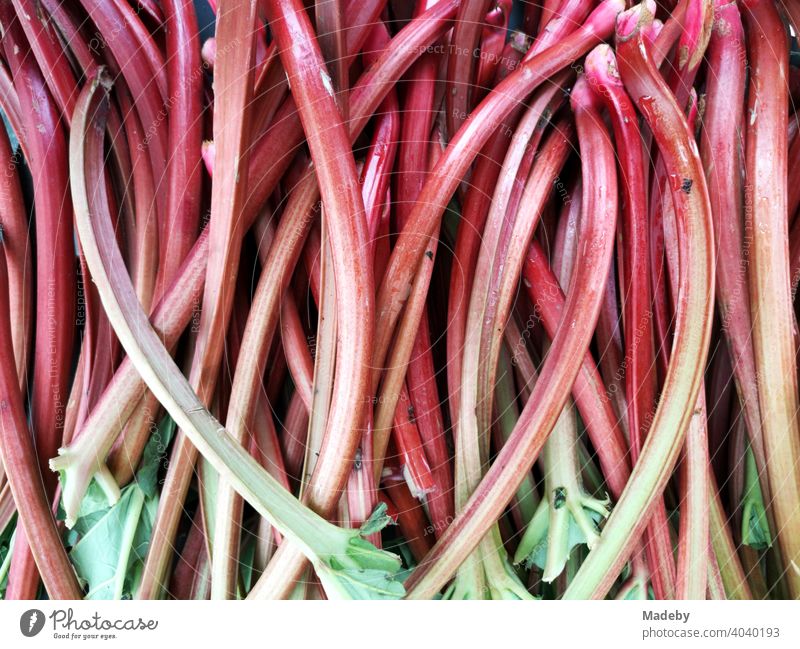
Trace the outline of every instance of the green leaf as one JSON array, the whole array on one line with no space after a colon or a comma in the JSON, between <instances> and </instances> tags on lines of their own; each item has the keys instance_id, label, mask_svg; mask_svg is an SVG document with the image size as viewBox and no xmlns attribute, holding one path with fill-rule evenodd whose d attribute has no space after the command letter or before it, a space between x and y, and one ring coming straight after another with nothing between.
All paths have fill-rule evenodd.
<instances>
[{"instance_id":1,"label":"green leaf","mask_svg":"<svg viewBox=\"0 0 800 649\"><path fill-rule=\"evenodd\" d=\"M401 582L397 580L397 574L401 567L401 561L397 555L377 548L360 535L360 530L333 528L335 534L340 537L341 545L336 544L314 564L317 573L329 598L346 599L399 599L406 593Z\"/></svg>"},{"instance_id":2,"label":"green leaf","mask_svg":"<svg viewBox=\"0 0 800 649\"><path fill-rule=\"evenodd\" d=\"M105 513L80 539L70 553L70 558L80 579L88 586L87 599L120 599L123 595L128 566L137 530L144 505L144 493L133 483L124 490L118 502Z\"/></svg>"},{"instance_id":3,"label":"green leaf","mask_svg":"<svg viewBox=\"0 0 800 649\"><path fill-rule=\"evenodd\" d=\"M79 515L74 526L65 533L65 541L67 548L75 545L81 537L97 524L106 514L110 508L107 496L98 484L93 479L82 501ZM65 520L65 513L59 501L57 516L58 520Z\"/></svg>"},{"instance_id":4,"label":"green leaf","mask_svg":"<svg viewBox=\"0 0 800 649\"><path fill-rule=\"evenodd\" d=\"M116 599L131 598L140 581L158 506L158 494L157 479L159 467L176 427L171 418L165 417L146 445L135 480L123 490L117 503L109 508L105 494L93 480L81 504L80 515L67 537L68 547L72 547L70 558L79 577L88 587L87 599Z\"/></svg>"},{"instance_id":5,"label":"green leaf","mask_svg":"<svg viewBox=\"0 0 800 649\"><path fill-rule=\"evenodd\" d=\"M389 525L393 525L394 521L387 513L388 509L386 503L380 502L375 508L368 519L364 522L360 528L360 534L365 537L379 532Z\"/></svg>"},{"instance_id":6,"label":"green leaf","mask_svg":"<svg viewBox=\"0 0 800 649\"><path fill-rule=\"evenodd\" d=\"M356 536L350 539L347 551L347 555L356 561L360 567L367 569L373 569L388 572L394 574L400 569L401 565L400 559L397 555L384 551L379 550L372 544L368 541L358 536Z\"/></svg>"},{"instance_id":7,"label":"green leaf","mask_svg":"<svg viewBox=\"0 0 800 649\"><path fill-rule=\"evenodd\" d=\"M756 464L752 450L748 445L745 461L745 483L743 491L742 516L742 540L744 544L759 550L766 549L772 545L772 541Z\"/></svg>"},{"instance_id":8,"label":"green leaf","mask_svg":"<svg viewBox=\"0 0 800 649\"><path fill-rule=\"evenodd\" d=\"M239 562L240 566L240 570L241 588L243 592L242 598L252 587L254 568L256 541L257 535L250 533L246 533L240 552Z\"/></svg>"}]
</instances>

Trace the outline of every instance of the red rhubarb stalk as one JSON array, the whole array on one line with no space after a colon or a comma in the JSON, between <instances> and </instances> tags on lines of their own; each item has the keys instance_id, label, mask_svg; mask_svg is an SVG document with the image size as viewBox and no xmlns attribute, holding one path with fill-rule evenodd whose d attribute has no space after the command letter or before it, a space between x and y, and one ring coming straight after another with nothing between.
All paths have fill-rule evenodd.
<instances>
[{"instance_id":1,"label":"red rhubarb stalk","mask_svg":"<svg viewBox=\"0 0 800 649\"><path fill-rule=\"evenodd\" d=\"M170 154L163 179L166 183L166 216L160 244L169 252L161 257L165 265L160 270L162 278L168 282L172 280L196 239L199 228L202 170L200 159L203 123L202 109L203 68L201 63L198 30L193 2L189 0L165 0L164 5L166 40L166 68L169 94L168 147Z\"/></svg>"},{"instance_id":2,"label":"red rhubarb stalk","mask_svg":"<svg viewBox=\"0 0 800 649\"><path fill-rule=\"evenodd\" d=\"M700 391L710 337L713 303L714 260L711 231L711 211L705 179L697 148L683 113L649 56L641 28L653 20L645 5L638 5L620 16L617 27L617 51L620 74L629 94L648 122L670 178L676 179L671 184L681 251L680 277L675 329L675 339L669 368L650 432L624 492L608 521L599 542L590 553L565 593L565 598L603 597L611 586L648 521L645 515L664 488L677 459L691 418L701 416L694 408Z\"/></svg>"},{"instance_id":3,"label":"red rhubarb stalk","mask_svg":"<svg viewBox=\"0 0 800 649\"><path fill-rule=\"evenodd\" d=\"M656 401L657 392L651 306L648 232L647 185L641 170L645 168L643 143L634 107L622 84L613 52L609 46L601 45L586 56L586 77L609 110L614 130L624 194L622 215L625 252L623 256L623 306L625 341L625 390L628 396L628 426L632 464L636 463L651 423ZM646 531L646 549L654 591L658 599L674 598L675 569L667 513L663 502L660 498L654 509L652 523Z\"/></svg>"},{"instance_id":4,"label":"red rhubarb stalk","mask_svg":"<svg viewBox=\"0 0 800 649\"><path fill-rule=\"evenodd\" d=\"M367 240L364 206L347 132L336 113L335 95L321 55L316 45L308 18L299 2L270 2L268 7L271 24L300 114L311 151L321 195L328 216L327 223L336 289L336 315L339 330L335 377L325 440L306 494L307 500L316 511L330 513L347 478L365 420L364 414L369 388L374 294L371 264L361 250L361 242ZM244 407L240 412L242 417L248 416Z\"/></svg>"},{"instance_id":5,"label":"red rhubarb stalk","mask_svg":"<svg viewBox=\"0 0 800 649\"><path fill-rule=\"evenodd\" d=\"M37 292L31 421L40 466L44 467L61 445L75 331L75 302L76 286L72 223L72 208L69 196L68 171L66 166L67 144L56 106L49 93L35 60L28 55L28 47L19 22L10 15L10 5L4 4L0 18L3 24L5 52L19 99L24 129L20 135L33 179L37 251L36 280ZM36 567L27 547L24 533L19 533L15 542L7 596L12 599L31 599L35 597L37 584ZM56 476L46 472L42 477L47 497L52 498L56 488Z\"/></svg>"},{"instance_id":6,"label":"red rhubarb stalk","mask_svg":"<svg viewBox=\"0 0 800 649\"><path fill-rule=\"evenodd\" d=\"M746 117L745 223L753 238L752 249L753 262L748 269L749 275L755 361L764 444L777 537L786 565L786 578L791 596L800 598L800 574L789 567L800 565L800 433L798 422L797 365L794 346L787 221L787 192L788 40L785 26L773 3L760 0L746 0L742 3L746 20L748 52L751 65Z\"/></svg>"},{"instance_id":7,"label":"red rhubarb stalk","mask_svg":"<svg viewBox=\"0 0 800 649\"><path fill-rule=\"evenodd\" d=\"M461 0L451 39L447 62L447 81L445 89L447 135L452 139L459 130L471 112L474 99L471 95L473 84L473 78L477 63L476 50L479 44L484 20L491 4L491 0Z\"/></svg>"},{"instance_id":8,"label":"red rhubarb stalk","mask_svg":"<svg viewBox=\"0 0 800 649\"><path fill-rule=\"evenodd\" d=\"M239 169L246 169L249 158L249 147L246 141L249 133L254 49L253 26L255 22L256 0L225 8L218 16L216 36L220 45L215 66L215 103L214 120L216 171L212 186L209 255L201 316L190 377L190 381L203 403L210 404L218 375L233 299L237 268L241 246L241 211L246 201L247 187L240 179ZM174 497L161 500L139 592L140 598L157 598L160 594L172 549L172 543L197 453L182 430L176 438L164 489Z\"/></svg>"},{"instance_id":9,"label":"red rhubarb stalk","mask_svg":"<svg viewBox=\"0 0 800 649\"><path fill-rule=\"evenodd\" d=\"M24 536L34 559L50 599L82 599L83 594L63 546L50 507L50 497L46 492L42 481L33 440L29 430L15 365L11 325L9 317L11 306L8 288L8 272L4 253L0 255L0 392L3 396L0 406L0 454L3 458L7 477L22 525L17 532L15 549L23 537L19 532L24 529ZM0 231L0 249L5 246L4 235ZM5 596L11 598L12 594L7 592Z\"/></svg>"},{"instance_id":10,"label":"red rhubarb stalk","mask_svg":"<svg viewBox=\"0 0 800 649\"><path fill-rule=\"evenodd\" d=\"M31 253L27 217L17 169L18 161L12 150L7 134L3 131L0 135L0 164L5 171L0 178L0 226L4 237L3 250L8 273L9 309L9 317L11 321L11 336L18 379L21 389L26 386L27 371L32 340L32 284L33 278Z\"/></svg>"}]
</instances>

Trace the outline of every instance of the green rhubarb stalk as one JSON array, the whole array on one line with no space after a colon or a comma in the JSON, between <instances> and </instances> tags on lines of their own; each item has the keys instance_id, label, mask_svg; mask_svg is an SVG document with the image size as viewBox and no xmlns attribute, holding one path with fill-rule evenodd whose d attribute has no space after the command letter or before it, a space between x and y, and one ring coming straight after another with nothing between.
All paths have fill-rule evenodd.
<instances>
[{"instance_id":1,"label":"green rhubarb stalk","mask_svg":"<svg viewBox=\"0 0 800 649\"><path fill-rule=\"evenodd\" d=\"M506 338L507 344L502 346L499 359L497 382L495 386L495 426L499 433L500 440L496 445L501 447L510 436L519 417L519 408L516 402L517 392L515 388L513 366L508 341L512 340L516 342L522 340L516 322L512 316L506 328ZM533 517L539 505L540 499L534 478L529 470L525 476L516 493L515 502L515 508L519 513L519 521L520 527L527 525Z\"/></svg>"},{"instance_id":2,"label":"green rhubarb stalk","mask_svg":"<svg viewBox=\"0 0 800 649\"><path fill-rule=\"evenodd\" d=\"M542 500L536 513L521 540L514 558L515 563L525 562L528 566L535 565L543 569L543 581L551 582L562 573L572 550L576 545L585 544L591 549L600 537L599 523L610 515L609 499L600 500L589 495L583 487L578 458L578 429L574 405L570 400L565 407L544 447L545 487L546 498Z\"/></svg>"},{"instance_id":3,"label":"green rhubarb stalk","mask_svg":"<svg viewBox=\"0 0 800 649\"><path fill-rule=\"evenodd\" d=\"M525 562L529 566L534 564L543 570L542 579L546 582L551 582L563 572L572 550L576 545L584 544L591 550L599 537L599 523L606 519L610 512L610 499L599 500L587 493L583 484L578 452L579 446L577 413L572 399L568 399L543 449L546 497L542 501L531 525L527 528L517 549L514 559L515 563ZM553 269L563 290L568 290L573 266L566 260L574 257L575 251L556 250ZM585 78L581 77L575 85L572 96L578 98L589 89Z\"/></svg>"},{"instance_id":4,"label":"green rhubarb stalk","mask_svg":"<svg viewBox=\"0 0 800 649\"><path fill-rule=\"evenodd\" d=\"M481 479L488 460L488 416L481 417L482 408L491 411L491 401L481 394L481 372L482 354L489 354L488 363L495 365L502 337L498 335L494 350L482 350L481 335L491 336L494 326L484 333L485 322L497 315L493 307L504 311L510 307L512 291L493 291L493 274L502 277L507 264L511 276L519 276L525 244L518 246L518 255L511 255L501 266L496 258L503 247L503 229L514 230L509 236L525 243L531 238L550 179L562 165L569 149L570 129L564 133L557 127L542 149L541 156L527 181L521 203L527 207L510 227L506 211L516 176L524 155L537 145L547 121L541 119L553 105L553 92L543 92L522 117L503 164L503 181L496 189L484 234L471 296L466 328L467 334L462 365L461 393L456 441L455 500L456 511L461 511ZM501 592L528 599L528 594L514 578L509 578L510 571L502 544L496 542L500 532L495 524L490 534L485 537L473 557L464 562L457 572L454 583L448 592L475 598L491 595L495 582ZM488 385L494 385L496 370L489 370ZM538 193L542 198L537 201L534 197Z\"/></svg>"},{"instance_id":5,"label":"green rhubarb stalk","mask_svg":"<svg viewBox=\"0 0 800 649\"><path fill-rule=\"evenodd\" d=\"M70 139L70 165L78 234L105 310L123 347L148 386L197 449L238 493L296 545L312 563L329 598L395 598L403 595L403 586L392 578L400 566L399 558L388 552L376 549L363 536L377 532L386 522L385 511L378 509L360 530L338 528L304 506L262 468L206 409L161 342L138 301L118 247L108 211L106 190L102 174L104 156L102 123L107 110L110 80L101 68L97 76L84 86L77 104Z\"/></svg>"}]
</instances>

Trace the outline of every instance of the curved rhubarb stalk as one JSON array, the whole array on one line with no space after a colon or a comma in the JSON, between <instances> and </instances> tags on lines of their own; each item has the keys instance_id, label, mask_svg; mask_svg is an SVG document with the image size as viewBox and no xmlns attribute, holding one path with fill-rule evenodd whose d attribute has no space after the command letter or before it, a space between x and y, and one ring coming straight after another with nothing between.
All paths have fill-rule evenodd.
<instances>
[{"instance_id":1,"label":"curved rhubarb stalk","mask_svg":"<svg viewBox=\"0 0 800 649\"><path fill-rule=\"evenodd\" d=\"M643 141L634 107L619 78L616 59L609 45L599 46L587 55L585 63L587 79L609 110L614 131L625 198L622 211L625 252L623 256L625 356L625 390L628 396L628 413L631 465L636 463L651 423L657 391L651 305L648 232L647 184L641 170L645 168ZM652 523L646 530L646 550L654 591L658 599L674 599L675 564L667 514L662 498L654 507Z\"/></svg>"},{"instance_id":2,"label":"curved rhubarb stalk","mask_svg":"<svg viewBox=\"0 0 800 649\"><path fill-rule=\"evenodd\" d=\"M389 186L398 148L398 136L401 126L398 96L396 91L390 91L377 111L372 140L360 174L367 227L368 239L362 242L362 249L366 248L368 258L374 274L381 264L375 259L378 246L388 245L388 233L381 233L382 217L392 206ZM349 526L356 527L366 520L377 503L378 486L380 482L375 479L373 465L373 446L374 414L372 404L366 406L366 424L347 483L347 509ZM364 46L363 61L365 65L371 65L392 41L386 25L380 21L370 32ZM417 436L413 447L415 455L424 458L422 447ZM381 535L374 535L370 540L380 548ZM416 430L416 424L410 420L404 430Z\"/></svg>"},{"instance_id":3,"label":"curved rhubarb stalk","mask_svg":"<svg viewBox=\"0 0 800 649\"><path fill-rule=\"evenodd\" d=\"M331 113L336 111L335 101L320 53L316 46L309 20L298 1L287 3L274 0L269 3L271 24L301 117L314 161L321 194L328 216L327 227L332 253L335 280L339 329L336 375L325 443L329 448L321 454L309 491L309 502L323 510L330 509L342 488L349 468L341 459L353 457L363 419L363 405L369 392L369 362L371 355L374 292L371 265L360 249L361 242L368 240L363 203L348 134L340 120L330 123Z\"/></svg>"},{"instance_id":4,"label":"curved rhubarb stalk","mask_svg":"<svg viewBox=\"0 0 800 649\"><path fill-rule=\"evenodd\" d=\"M571 149L571 127L567 124L559 123L553 134L542 147L536 164L527 180L520 203L523 207L519 213L507 214L508 205L523 155L537 148L537 143L549 121L546 116L561 102L559 82L538 97L521 119L503 165L504 182L498 184L484 233L481 251L476 268L467 323L456 439L456 509L460 512L481 480L483 468L488 462L488 416L481 417L481 410L491 410L492 395L486 393L487 387L494 385L501 340L501 332L514 296L512 285L516 287L526 245L531 238L550 188L550 182L558 173ZM477 559L467 559L457 573L454 588L480 597L482 579L491 580L490 570L500 559L497 548L489 547L489 538L479 546ZM491 378L484 379L481 364L489 365ZM506 242L502 241L504 225L508 229ZM504 242L509 250L502 250Z\"/></svg>"},{"instance_id":5,"label":"curved rhubarb stalk","mask_svg":"<svg viewBox=\"0 0 800 649\"><path fill-rule=\"evenodd\" d=\"M385 372L376 397L378 404L375 417L375 431L373 447L375 461L373 469L377 481L380 477L388 443L388 435L392 422L397 420L397 412L404 407L401 398L407 391L404 387L407 367L418 332L418 324L426 310L428 291L438 242L433 240L424 260L424 265L416 276L391 353L387 359ZM374 387L380 376L380 372L374 369L371 376Z\"/></svg>"},{"instance_id":6,"label":"curved rhubarb stalk","mask_svg":"<svg viewBox=\"0 0 800 649\"><path fill-rule=\"evenodd\" d=\"M371 261L361 250L361 242L368 240L363 202L347 133L337 114L334 91L323 60L314 40L309 20L299 3L270 2L268 6L272 27L308 139L324 205L336 288L336 317L339 331L336 375L323 445L305 496L315 510L327 513L335 506L347 478L365 420L364 413L369 387L374 294ZM245 429L252 413L248 391L233 390L242 401L231 399L228 416L231 422ZM235 440L243 437L232 430ZM256 337L256 349L263 351ZM249 349L246 337L242 347Z\"/></svg>"},{"instance_id":7,"label":"curved rhubarb stalk","mask_svg":"<svg viewBox=\"0 0 800 649\"><path fill-rule=\"evenodd\" d=\"M240 180L240 168L246 170L249 158L248 138L254 73L254 49L253 26L255 22L256 0L251 0L220 11L217 24L217 36L219 47L215 68L215 100L214 121L216 169L211 195L211 215L209 229L209 254L200 320L190 375L190 381L203 403L210 403L217 379L233 301L236 270L241 250L242 234L241 212L247 199L247 185ZM155 598L160 594L172 549L172 543L198 452L180 431L173 446L172 457L163 488L174 496L160 501L153 532L153 541L149 547L139 592L141 598Z\"/></svg>"},{"instance_id":8,"label":"curved rhubarb stalk","mask_svg":"<svg viewBox=\"0 0 800 649\"><path fill-rule=\"evenodd\" d=\"M51 23L46 15L33 0L14 0L13 4L19 22L25 33L32 52L60 110L66 122L70 120L77 96L78 86L67 57L63 55L62 47Z\"/></svg>"},{"instance_id":9,"label":"curved rhubarb stalk","mask_svg":"<svg viewBox=\"0 0 800 649\"><path fill-rule=\"evenodd\" d=\"M676 180L671 185L681 246L680 290L678 295L674 346L659 405L641 455L624 492L608 521L599 542L590 553L565 593L565 598L581 599L603 597L610 587L648 521L646 514L657 496L664 488L677 459L691 418L698 415L694 409L701 387L712 322L714 265L711 230L711 212L705 178L696 145L686 119L648 53L641 28L653 20L645 5L638 5L620 16L617 27L617 51L620 74L628 92L650 126L670 177Z\"/></svg>"},{"instance_id":10,"label":"curved rhubarb stalk","mask_svg":"<svg viewBox=\"0 0 800 649\"><path fill-rule=\"evenodd\" d=\"M521 118L505 157L499 181L496 185L488 218L482 234L481 254L477 260L467 324L468 335L474 330L475 338L466 340L462 362L462 397L471 404L466 410L461 406L462 413L474 411L481 436L481 452L488 457L489 430L491 423L493 392L502 338L502 329L509 316L520 278L508 269L520 269L524 255L540 217L550 180L557 178L569 152L573 128L559 122L552 138L547 139L547 149L539 150L539 145L553 114L557 112L564 100L563 88L569 83L570 74L562 73L553 77L547 87L539 92Z\"/></svg>"},{"instance_id":11,"label":"curved rhubarb stalk","mask_svg":"<svg viewBox=\"0 0 800 649\"><path fill-rule=\"evenodd\" d=\"M116 16L112 17L115 30L111 33L112 37L118 36L118 32L125 30L138 45L134 51L138 56L138 63L144 62L151 73L151 84L156 87L161 97L162 103L166 103L169 96L167 72L162 53L159 49L155 39L143 23L138 12L123 0L111 0L103 5L103 9L111 14L111 6L116 7Z\"/></svg>"},{"instance_id":12,"label":"curved rhubarb stalk","mask_svg":"<svg viewBox=\"0 0 800 649\"><path fill-rule=\"evenodd\" d=\"M492 200L492 191L496 184L514 125L521 109L517 108L494 132L476 160L459 219L449 288L446 338L447 354L448 404L452 421L456 421L458 417L462 360L464 347L466 322L476 263L480 246L480 239ZM526 37L518 32L512 36L498 74L498 80L511 73L525 54Z\"/></svg>"},{"instance_id":13,"label":"curved rhubarb stalk","mask_svg":"<svg viewBox=\"0 0 800 649\"><path fill-rule=\"evenodd\" d=\"M114 140L128 140L131 160L131 177L134 199L135 240L132 244L133 250L131 257L131 276L141 302L146 309L151 309L156 286L156 278L159 260L159 247L158 223L155 210L155 185L149 157L146 150L145 137L138 114L134 109L129 94L125 90L117 93L118 101L122 104L124 133Z\"/></svg>"},{"instance_id":14,"label":"curved rhubarb stalk","mask_svg":"<svg viewBox=\"0 0 800 649\"><path fill-rule=\"evenodd\" d=\"M453 501L452 494L453 480L446 443L439 396L435 377L431 346L429 319L423 312L415 338L406 374L406 382L414 417L422 438L425 452L435 483L435 491L426 497L434 529L437 533L448 525L453 516ZM437 69L440 58L434 53L425 53L407 73L406 88L397 161L397 192L396 196L397 230L402 231L425 182L429 169L428 149L435 112L434 107ZM435 4L435 0L417 0L416 15Z\"/></svg>"},{"instance_id":15,"label":"curved rhubarb stalk","mask_svg":"<svg viewBox=\"0 0 800 649\"><path fill-rule=\"evenodd\" d=\"M512 8L512 0L499 0L486 16L479 47L480 57L472 90L476 93L475 101L479 102L492 87L505 45L508 32L508 25Z\"/></svg>"},{"instance_id":16,"label":"curved rhubarb stalk","mask_svg":"<svg viewBox=\"0 0 800 649\"><path fill-rule=\"evenodd\" d=\"M543 12L541 25L545 25L539 32L528 53L526 59L536 55L550 47L560 39L578 28L585 19L595 4L590 0L558 0L559 4L556 11L548 16Z\"/></svg>"},{"instance_id":17,"label":"curved rhubarb stalk","mask_svg":"<svg viewBox=\"0 0 800 649\"><path fill-rule=\"evenodd\" d=\"M20 103L24 130L20 137L25 143L25 152L33 179L37 253L36 276L37 294L31 420L40 466L44 467L61 444L74 340L76 282L68 172L65 162L67 153L65 136L58 112L35 60L28 55L28 48L19 21L9 16L11 5L2 4L3 43ZM36 594L36 568L24 542L24 534L19 534L16 540L7 596L12 599L34 598ZM56 488L57 477L45 471L42 477L48 497L52 497Z\"/></svg>"},{"instance_id":18,"label":"curved rhubarb stalk","mask_svg":"<svg viewBox=\"0 0 800 649\"><path fill-rule=\"evenodd\" d=\"M744 164L741 137L744 131L745 70L742 54L745 47L743 27L737 3L726 0L716 0L714 22L707 51L706 100L701 141L701 155L705 168L712 209L717 255L716 289L722 329L728 342L736 386L765 496L765 503L771 504L759 402L758 385L751 332L750 297L747 279L748 254L744 249L743 179L741 173ZM728 574L728 565L720 565L724 579Z\"/></svg>"},{"instance_id":19,"label":"curved rhubarb stalk","mask_svg":"<svg viewBox=\"0 0 800 649\"><path fill-rule=\"evenodd\" d=\"M746 146L745 220L753 239L753 263L749 268L754 350L762 419L762 428L777 536L786 566L786 578L792 598L800 598L800 575L789 566L800 566L800 431L797 420L798 404L797 365L793 337L794 319L791 296L787 222L787 192L788 40L785 27L773 3L760 0L746 0L742 3L746 19L751 71L747 109Z\"/></svg>"},{"instance_id":20,"label":"curved rhubarb stalk","mask_svg":"<svg viewBox=\"0 0 800 649\"><path fill-rule=\"evenodd\" d=\"M154 179L159 179L168 158L166 131L160 113L167 95L167 78L162 63L154 69L152 59L143 65L139 53L145 42L152 41L148 32L143 42L136 37L141 35L141 30L135 31L125 28L123 24L143 26L131 8L122 9L117 1L104 3L99 0L80 0L81 4L100 32L133 94L135 106L147 135L147 151L151 159ZM157 210L160 224L164 209L164 192L157 192ZM145 47L143 52L152 54L152 48ZM155 52L154 57L160 60L160 53Z\"/></svg>"},{"instance_id":21,"label":"curved rhubarb stalk","mask_svg":"<svg viewBox=\"0 0 800 649\"><path fill-rule=\"evenodd\" d=\"M580 238L584 243L581 257L576 265L561 322L537 382L514 431L460 514L433 548L426 561L417 568L408 581L409 598L428 598L435 594L476 546L500 515L540 452L566 401L590 342L598 314L611 261L617 212L617 191L614 155L609 137L594 109L582 103L576 107L577 137L580 144L585 190L582 196L582 214ZM520 266L507 270L511 277L520 271Z\"/></svg>"},{"instance_id":22,"label":"curved rhubarb stalk","mask_svg":"<svg viewBox=\"0 0 800 649\"><path fill-rule=\"evenodd\" d=\"M106 312L132 362L175 421L224 479L230 481L234 488L282 533L296 543L313 564L330 598L395 598L403 594L402 586L392 578L401 563L396 556L376 549L362 538L382 523L380 510L363 530L345 530L331 524L301 504L230 436L205 408L156 335L137 299L118 248L106 206L107 198L102 180L103 152L102 128L98 127L107 108L108 81L101 68L99 78L92 79L83 90L77 104L70 143L70 158L78 233Z\"/></svg>"},{"instance_id":23,"label":"curved rhubarb stalk","mask_svg":"<svg viewBox=\"0 0 800 649\"><path fill-rule=\"evenodd\" d=\"M0 392L3 396L0 405L0 454L3 458L6 474L28 544L50 599L83 599L83 594L62 544L42 481L33 440L28 427L16 370L9 315L11 305L9 297L7 268L4 251L5 241L0 230Z\"/></svg>"}]
</instances>

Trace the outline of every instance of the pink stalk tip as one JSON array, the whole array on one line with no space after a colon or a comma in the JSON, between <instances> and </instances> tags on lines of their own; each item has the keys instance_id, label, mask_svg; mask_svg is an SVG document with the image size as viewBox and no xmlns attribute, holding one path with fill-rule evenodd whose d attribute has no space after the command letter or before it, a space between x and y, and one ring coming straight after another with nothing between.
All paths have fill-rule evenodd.
<instances>
[{"instance_id":1,"label":"pink stalk tip","mask_svg":"<svg viewBox=\"0 0 800 649\"><path fill-rule=\"evenodd\" d=\"M652 23L655 11L655 3L651 1L646 1L642 3L634 6L618 15L616 29L616 36L618 40L627 40L638 35L640 31Z\"/></svg>"},{"instance_id":2,"label":"pink stalk tip","mask_svg":"<svg viewBox=\"0 0 800 649\"><path fill-rule=\"evenodd\" d=\"M610 86L621 86L622 84L617 65L616 57L612 48L607 44L601 44L596 47L586 56L585 63L585 74L590 85L597 91L604 92L604 89Z\"/></svg>"}]
</instances>

